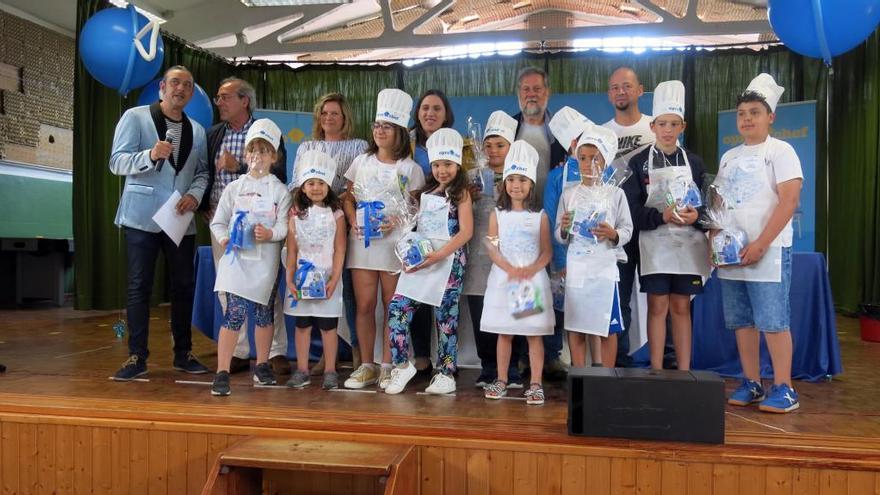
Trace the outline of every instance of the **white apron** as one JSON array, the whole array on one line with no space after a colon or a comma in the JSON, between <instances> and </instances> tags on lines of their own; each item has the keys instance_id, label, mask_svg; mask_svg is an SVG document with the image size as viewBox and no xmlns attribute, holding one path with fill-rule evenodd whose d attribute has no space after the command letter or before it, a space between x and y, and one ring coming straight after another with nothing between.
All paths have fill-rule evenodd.
<instances>
[{"instance_id":1,"label":"white apron","mask_svg":"<svg viewBox=\"0 0 880 495\"><path fill-rule=\"evenodd\" d=\"M481 321L481 331L492 333L512 335L549 335L553 333L555 322L549 278L545 270L539 270L531 280L541 294L544 311L524 318L516 319L511 315L508 300L508 275L504 270L493 264L488 278ZM527 265L534 262L540 254L540 229L542 212L512 211L496 210L499 232L501 254L507 259L520 261L517 265Z\"/></svg>"},{"instance_id":2,"label":"white apron","mask_svg":"<svg viewBox=\"0 0 880 495\"><path fill-rule=\"evenodd\" d=\"M224 254L218 262L214 291L231 293L263 305L267 305L278 274L281 242L257 242L251 238L254 247L247 249L236 249ZM274 201L273 182L278 179L270 175L260 179L247 180L241 188L234 200L232 223L239 212L247 212L244 222L251 226L259 224L272 229L276 221L277 207ZM247 236L253 236L252 228L249 227Z\"/></svg>"},{"instance_id":3,"label":"white apron","mask_svg":"<svg viewBox=\"0 0 880 495\"><path fill-rule=\"evenodd\" d=\"M348 239L347 264L348 268L393 272L398 272L401 268L400 262L394 253L394 247L397 241L404 233L400 227L385 233L383 237L370 239L370 247L365 247L364 239L356 234L353 226ZM371 197L367 198L356 197L357 201L373 201L393 198L398 204L386 204L381 213L387 216L392 217L401 213L397 207L405 202L404 192L401 187L396 165L382 164L372 161L366 161L358 168L354 187L354 191L368 190ZM364 209L359 207L356 212L358 225L363 225Z\"/></svg>"},{"instance_id":4,"label":"white apron","mask_svg":"<svg viewBox=\"0 0 880 495\"><path fill-rule=\"evenodd\" d=\"M755 241L763 231L778 203L778 195L773 189L766 169L769 165L766 161L766 141L759 148L755 154L741 155L728 162L718 175L725 180L727 193L730 199L732 227L743 230L746 234L748 243ZM765 254L759 262L749 266L735 266L725 267L718 270L719 277L723 279L758 282L781 282L781 233L772 243Z\"/></svg>"},{"instance_id":5,"label":"white apron","mask_svg":"<svg viewBox=\"0 0 880 495\"><path fill-rule=\"evenodd\" d=\"M614 297L619 276L615 249L608 241L596 242L575 234L570 234L570 241L567 251L566 263L567 267L565 282L566 291L564 328L567 330L606 337L609 331ZM580 188L573 197L573 204L564 206L570 211L576 204L578 208L595 208L603 202L597 187L577 186ZM612 209L608 207L605 222L614 225L616 219L611 217Z\"/></svg>"},{"instance_id":6,"label":"white apron","mask_svg":"<svg viewBox=\"0 0 880 495\"><path fill-rule=\"evenodd\" d=\"M420 302L439 307L442 301L452 269L455 253L428 267L411 273L403 272L400 277L396 289L396 293ZM420 206L417 231L430 240L435 251L443 248L449 241L451 237L449 230L449 213L450 205L445 196L422 193L420 200Z\"/></svg>"},{"instance_id":7,"label":"white apron","mask_svg":"<svg viewBox=\"0 0 880 495\"><path fill-rule=\"evenodd\" d=\"M640 274L644 276L653 274L698 275L705 279L709 276L710 268L707 258L708 244L706 235L694 227L671 224L664 224L653 230L642 230L639 234L640 264ZM648 157L649 182L647 186L648 197L645 206L663 212L667 206L665 195L667 189L665 185L674 181L692 181L692 173L686 152L682 151L684 166L677 165L660 168L654 168L654 154L658 152L652 144Z\"/></svg>"},{"instance_id":8,"label":"white apron","mask_svg":"<svg viewBox=\"0 0 880 495\"><path fill-rule=\"evenodd\" d=\"M323 273L325 282L329 281L333 270L334 244L336 232L336 221L333 211L328 207L311 206L308 210L306 218L295 217L295 231L298 253L297 268L301 259L312 263L316 271ZM285 289L284 314L295 316L308 316L332 318L343 317L343 283L341 277L330 299L305 299L297 301L295 306L291 307L292 300L289 288ZM286 261L286 252L284 257Z\"/></svg>"},{"instance_id":9,"label":"white apron","mask_svg":"<svg viewBox=\"0 0 880 495\"><path fill-rule=\"evenodd\" d=\"M487 252L483 242L488 230L489 216L496 207L498 196L497 184L501 181L496 181L491 190L492 196L487 195L489 191L484 190L479 200L473 203L473 235L467 246L467 266L465 273L463 287L463 294L484 296L486 289L486 282L493 264Z\"/></svg>"}]
</instances>

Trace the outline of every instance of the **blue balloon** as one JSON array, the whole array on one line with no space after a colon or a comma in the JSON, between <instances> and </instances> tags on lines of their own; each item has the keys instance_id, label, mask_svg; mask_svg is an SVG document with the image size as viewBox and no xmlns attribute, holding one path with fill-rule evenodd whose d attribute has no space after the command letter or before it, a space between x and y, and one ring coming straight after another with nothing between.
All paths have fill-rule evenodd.
<instances>
[{"instance_id":1,"label":"blue balloon","mask_svg":"<svg viewBox=\"0 0 880 495\"><path fill-rule=\"evenodd\" d=\"M847 52L861 43L880 25L880 0L770 0L768 14L770 23L779 39L792 50L803 55L822 59L830 65L831 57Z\"/></svg>"},{"instance_id":2,"label":"blue balloon","mask_svg":"<svg viewBox=\"0 0 880 495\"><path fill-rule=\"evenodd\" d=\"M88 20L80 32L79 41L79 50L82 61L88 72L100 83L116 90L124 96L132 89L140 87L152 79L162 66L164 55L164 47L161 36L158 37L155 56L151 61L145 60L137 50L134 38L149 21L146 17L136 12L132 5L127 8L107 8L96 13ZM149 51L149 34L141 39L145 49Z\"/></svg>"},{"instance_id":3,"label":"blue balloon","mask_svg":"<svg viewBox=\"0 0 880 495\"><path fill-rule=\"evenodd\" d=\"M207 130L213 124L213 109L210 98L204 90L197 84L195 84L193 96L189 103L184 107L184 112L193 120L197 122ZM161 78L157 78L147 84L142 89L137 101L137 105L148 105L160 100L159 89Z\"/></svg>"}]
</instances>

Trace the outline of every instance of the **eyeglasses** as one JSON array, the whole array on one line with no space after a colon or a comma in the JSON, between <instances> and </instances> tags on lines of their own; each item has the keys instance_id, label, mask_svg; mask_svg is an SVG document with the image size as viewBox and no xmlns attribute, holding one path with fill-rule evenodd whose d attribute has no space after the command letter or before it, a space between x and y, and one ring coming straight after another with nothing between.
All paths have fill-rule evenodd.
<instances>
[{"instance_id":1,"label":"eyeglasses","mask_svg":"<svg viewBox=\"0 0 880 495\"><path fill-rule=\"evenodd\" d=\"M371 126L374 131L390 132L394 129L394 125L389 123L383 122L374 122Z\"/></svg>"},{"instance_id":2,"label":"eyeglasses","mask_svg":"<svg viewBox=\"0 0 880 495\"><path fill-rule=\"evenodd\" d=\"M182 86L187 89L193 89L193 82L190 80L181 80L176 78L172 78L165 81L166 84L175 87Z\"/></svg>"},{"instance_id":3,"label":"eyeglasses","mask_svg":"<svg viewBox=\"0 0 880 495\"><path fill-rule=\"evenodd\" d=\"M222 102L227 102L231 100L233 99L231 98L241 98L241 96L237 94L219 94L215 96L213 100L215 104L219 104L222 100Z\"/></svg>"}]
</instances>

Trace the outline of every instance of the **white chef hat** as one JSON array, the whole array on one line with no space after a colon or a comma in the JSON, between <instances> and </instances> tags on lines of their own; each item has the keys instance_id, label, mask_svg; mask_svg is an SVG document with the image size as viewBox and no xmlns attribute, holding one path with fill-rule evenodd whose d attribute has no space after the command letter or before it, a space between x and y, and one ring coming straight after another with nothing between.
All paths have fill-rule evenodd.
<instances>
[{"instance_id":1,"label":"white chef hat","mask_svg":"<svg viewBox=\"0 0 880 495\"><path fill-rule=\"evenodd\" d=\"M656 87L653 94L653 119L665 114L671 114L679 116L684 121L685 101L685 88L682 82L677 80L671 80L659 83Z\"/></svg>"},{"instance_id":2,"label":"white chef hat","mask_svg":"<svg viewBox=\"0 0 880 495\"><path fill-rule=\"evenodd\" d=\"M319 150L308 150L300 155L295 164L296 186L299 187L309 179L316 178L324 181L328 186L332 185L336 174L337 166L336 161L328 154Z\"/></svg>"},{"instance_id":3,"label":"white chef hat","mask_svg":"<svg viewBox=\"0 0 880 495\"><path fill-rule=\"evenodd\" d=\"M763 97L770 108L771 112L775 112L777 104L781 96L784 92L784 88L778 85L771 75L765 73L761 73L751 81L745 92L753 92L758 94Z\"/></svg>"},{"instance_id":4,"label":"white chef hat","mask_svg":"<svg viewBox=\"0 0 880 495\"><path fill-rule=\"evenodd\" d=\"M280 129L272 120L263 118L254 121L248 131L245 138L245 150L252 140L259 138L268 142L276 152L280 146L281 134L282 134Z\"/></svg>"},{"instance_id":5,"label":"white chef hat","mask_svg":"<svg viewBox=\"0 0 880 495\"><path fill-rule=\"evenodd\" d=\"M603 156L606 165L609 165L615 158L618 148L618 138L614 131L605 127L593 124L589 124L586 128L578 141L576 150L582 146L587 144L595 146Z\"/></svg>"},{"instance_id":6,"label":"white chef hat","mask_svg":"<svg viewBox=\"0 0 880 495\"><path fill-rule=\"evenodd\" d=\"M375 120L388 122L406 128L408 125L413 104L412 96L401 90L392 88L387 88L380 91L377 98L377 107Z\"/></svg>"},{"instance_id":7,"label":"white chef hat","mask_svg":"<svg viewBox=\"0 0 880 495\"><path fill-rule=\"evenodd\" d=\"M460 134L452 128L441 128L436 131L427 139L426 144L429 162L433 162L437 160L449 160L461 165L462 163L462 156L463 140Z\"/></svg>"},{"instance_id":8,"label":"white chef hat","mask_svg":"<svg viewBox=\"0 0 880 495\"><path fill-rule=\"evenodd\" d=\"M589 119L576 110L568 106L564 106L554 114L549 123L549 127L553 135L563 148L568 149L573 140L582 134L586 124L591 123Z\"/></svg>"},{"instance_id":9,"label":"white chef hat","mask_svg":"<svg viewBox=\"0 0 880 495\"><path fill-rule=\"evenodd\" d=\"M534 182L536 180L539 157L538 153L534 147L525 141L521 140L515 140L511 146L504 162L503 177L505 179L510 175L516 174L523 175L529 178Z\"/></svg>"},{"instance_id":10,"label":"white chef hat","mask_svg":"<svg viewBox=\"0 0 880 495\"><path fill-rule=\"evenodd\" d=\"M506 139L510 145L515 141L515 135L518 124L517 120L510 116L504 111L499 110L494 112L489 116L484 133L484 139L491 136L498 136Z\"/></svg>"}]
</instances>

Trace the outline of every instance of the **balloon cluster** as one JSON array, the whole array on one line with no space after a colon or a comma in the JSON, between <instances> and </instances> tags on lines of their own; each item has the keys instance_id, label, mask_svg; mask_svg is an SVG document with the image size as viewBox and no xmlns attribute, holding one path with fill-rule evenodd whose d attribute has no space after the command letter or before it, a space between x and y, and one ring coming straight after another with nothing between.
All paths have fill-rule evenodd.
<instances>
[{"instance_id":1,"label":"balloon cluster","mask_svg":"<svg viewBox=\"0 0 880 495\"><path fill-rule=\"evenodd\" d=\"M162 78L155 78L164 61L164 46L159 31L159 24L136 11L135 7L130 4L125 8L106 8L93 15L82 28L78 41L81 60L91 76L103 85L115 89L124 97L133 89L143 87L137 101L140 106L159 101L159 84ZM199 85L195 83L193 97L183 110L188 116L207 129L213 123L213 110L209 96Z\"/></svg>"}]
</instances>

